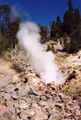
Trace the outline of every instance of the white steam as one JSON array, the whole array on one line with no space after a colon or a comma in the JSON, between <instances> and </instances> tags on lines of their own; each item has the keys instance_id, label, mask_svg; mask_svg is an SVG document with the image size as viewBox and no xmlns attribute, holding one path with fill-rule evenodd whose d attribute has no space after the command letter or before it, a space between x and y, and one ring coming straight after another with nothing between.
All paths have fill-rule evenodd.
<instances>
[{"instance_id":1,"label":"white steam","mask_svg":"<svg viewBox=\"0 0 81 120\"><path fill-rule=\"evenodd\" d=\"M17 37L19 41L19 44L23 46L26 50L27 51L27 55L29 58L31 63L36 70L40 75L40 76L42 79L46 84L50 82L54 81L56 85L62 84L64 81L63 76L62 78L62 74L61 76L59 72L58 74L58 70L57 67L54 63L54 54L51 52L45 52L43 47L40 42L40 36L39 34L40 30L37 24L31 22L28 22L20 24L20 29L17 34Z\"/></svg>"}]
</instances>

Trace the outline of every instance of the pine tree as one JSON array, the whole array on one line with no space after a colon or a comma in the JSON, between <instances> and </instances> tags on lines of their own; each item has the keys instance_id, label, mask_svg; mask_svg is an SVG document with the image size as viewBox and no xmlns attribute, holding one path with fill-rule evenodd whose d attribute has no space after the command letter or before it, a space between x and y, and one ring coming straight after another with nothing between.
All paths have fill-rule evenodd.
<instances>
[{"instance_id":1,"label":"pine tree","mask_svg":"<svg viewBox=\"0 0 81 120\"><path fill-rule=\"evenodd\" d=\"M66 32L70 37L70 35L74 28L75 24L75 20L74 11L72 3L72 0L68 0L68 10L66 10L66 11L63 18L63 31Z\"/></svg>"},{"instance_id":2,"label":"pine tree","mask_svg":"<svg viewBox=\"0 0 81 120\"><path fill-rule=\"evenodd\" d=\"M56 33L56 37L58 38L62 36L62 24L61 20L59 16L57 16L56 23L55 31Z\"/></svg>"},{"instance_id":3,"label":"pine tree","mask_svg":"<svg viewBox=\"0 0 81 120\"><path fill-rule=\"evenodd\" d=\"M20 18L19 18L12 22L10 22L10 17L11 9L9 5L7 4L2 4L4 5L0 5L0 52L4 51L9 48L15 48L15 46L17 43L17 41L16 34L19 28Z\"/></svg>"},{"instance_id":4,"label":"pine tree","mask_svg":"<svg viewBox=\"0 0 81 120\"><path fill-rule=\"evenodd\" d=\"M9 43L11 48L15 48L16 43L17 45L17 41L16 34L19 29L20 19L19 17L18 20L17 18L14 22L10 22L8 26L8 37Z\"/></svg>"},{"instance_id":5,"label":"pine tree","mask_svg":"<svg viewBox=\"0 0 81 120\"><path fill-rule=\"evenodd\" d=\"M80 14L78 8L74 9L73 10L72 0L68 0L68 5L69 9L65 12L64 16L63 27L63 31L67 33L66 34L70 37L70 41L68 44L65 40L65 47L66 51L70 53L74 53L78 51L79 49L80 47L81 49L81 19Z\"/></svg>"},{"instance_id":6,"label":"pine tree","mask_svg":"<svg viewBox=\"0 0 81 120\"><path fill-rule=\"evenodd\" d=\"M63 31L64 31L70 36L71 33L74 28L75 24L75 17L73 11L74 10L67 10L64 15L63 27Z\"/></svg>"},{"instance_id":7,"label":"pine tree","mask_svg":"<svg viewBox=\"0 0 81 120\"><path fill-rule=\"evenodd\" d=\"M40 28L41 41L41 43L45 43L47 40L47 33L48 35L47 27L42 25L38 24Z\"/></svg>"},{"instance_id":8,"label":"pine tree","mask_svg":"<svg viewBox=\"0 0 81 120\"><path fill-rule=\"evenodd\" d=\"M3 22L4 28L4 32L6 35L7 37L8 31L8 25L10 20L10 16L9 18L11 10L9 5L7 4L5 4L2 6L3 10L3 14L2 12L3 16Z\"/></svg>"},{"instance_id":9,"label":"pine tree","mask_svg":"<svg viewBox=\"0 0 81 120\"><path fill-rule=\"evenodd\" d=\"M79 23L80 25L80 19L81 21L80 17L80 13L78 8L77 7L74 11L75 21L75 29Z\"/></svg>"},{"instance_id":10,"label":"pine tree","mask_svg":"<svg viewBox=\"0 0 81 120\"><path fill-rule=\"evenodd\" d=\"M55 21L52 21L51 25L50 38L53 39L54 39L55 35L55 31L56 23Z\"/></svg>"},{"instance_id":11,"label":"pine tree","mask_svg":"<svg viewBox=\"0 0 81 120\"><path fill-rule=\"evenodd\" d=\"M73 7L72 0L68 0L68 5L69 9L73 9Z\"/></svg>"}]
</instances>

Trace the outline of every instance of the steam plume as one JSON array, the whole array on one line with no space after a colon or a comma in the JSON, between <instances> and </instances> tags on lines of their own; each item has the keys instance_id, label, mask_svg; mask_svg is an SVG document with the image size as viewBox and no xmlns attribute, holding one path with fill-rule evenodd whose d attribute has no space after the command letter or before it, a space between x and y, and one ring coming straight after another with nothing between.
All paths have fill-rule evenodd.
<instances>
[{"instance_id":1,"label":"steam plume","mask_svg":"<svg viewBox=\"0 0 81 120\"><path fill-rule=\"evenodd\" d=\"M23 46L26 50L27 51L27 55L29 58L32 65L37 71L40 75L40 76L42 79L46 84L50 82L54 81L56 85L58 85L64 82L64 80L62 76L62 74L61 76L59 72L58 74L58 70L55 64L54 63L54 59L55 57L53 53L51 52L45 52L43 47L40 42L40 36L39 34L40 30L37 24L31 22L27 22L25 23L21 23L20 25L20 29L17 34L17 38L19 39L19 44Z\"/></svg>"},{"instance_id":2,"label":"steam plume","mask_svg":"<svg viewBox=\"0 0 81 120\"><path fill-rule=\"evenodd\" d=\"M20 15L18 9L17 11L17 7L15 5L11 7L11 11L10 18L10 22L13 22L18 19Z\"/></svg>"}]
</instances>

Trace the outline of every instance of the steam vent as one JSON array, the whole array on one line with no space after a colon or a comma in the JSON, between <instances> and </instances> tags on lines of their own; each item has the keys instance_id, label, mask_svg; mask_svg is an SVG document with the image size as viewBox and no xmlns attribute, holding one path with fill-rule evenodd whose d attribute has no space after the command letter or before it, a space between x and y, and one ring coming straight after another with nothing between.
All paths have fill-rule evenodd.
<instances>
[{"instance_id":1,"label":"steam vent","mask_svg":"<svg viewBox=\"0 0 81 120\"><path fill-rule=\"evenodd\" d=\"M23 0L0 0L0 120L81 120L81 0Z\"/></svg>"},{"instance_id":2,"label":"steam vent","mask_svg":"<svg viewBox=\"0 0 81 120\"><path fill-rule=\"evenodd\" d=\"M72 120L70 119L76 120L80 120L81 118L80 98L79 97L80 93L76 91L75 84L77 78L79 85L77 83L77 85L79 89L80 81L80 75L79 69L76 74L78 74L76 77L71 80L69 80L63 84L59 86L55 86L54 82L52 82L46 85L42 79L41 79L39 74L36 72L35 71L30 64L30 62L23 51L18 52L15 50L8 53L6 53L11 55L10 61L8 62L5 61L0 58L0 82L0 119L3 120L3 119L10 120L15 120L13 119L20 120L30 120L28 119L35 120L61 120L59 119L66 120ZM67 65L61 69L61 70L65 72L65 76L69 76L69 75L68 71L74 69L74 65L72 68L68 68L70 67L69 65L71 64L67 63ZM80 60L76 57L78 56L76 56L70 60L69 61L69 57L67 58L69 62L73 63L72 59L77 58L77 60ZM78 93L74 93L73 96L69 96L70 93L71 95L71 89ZM70 83L73 88L73 89L69 87ZM70 90L66 91L68 87L70 88L68 89ZM64 65L66 63L63 63L63 67ZM65 68L66 70L66 71L64 70ZM76 62L75 65L76 67Z\"/></svg>"}]
</instances>

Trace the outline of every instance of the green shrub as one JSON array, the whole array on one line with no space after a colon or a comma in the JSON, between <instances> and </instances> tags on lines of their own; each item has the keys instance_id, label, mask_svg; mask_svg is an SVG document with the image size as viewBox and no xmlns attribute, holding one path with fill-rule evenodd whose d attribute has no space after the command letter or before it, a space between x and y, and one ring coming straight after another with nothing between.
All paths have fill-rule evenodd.
<instances>
[{"instance_id":1,"label":"green shrub","mask_svg":"<svg viewBox=\"0 0 81 120\"><path fill-rule=\"evenodd\" d=\"M46 52L47 51L53 51L51 52L56 53L54 49L54 45L48 45Z\"/></svg>"},{"instance_id":2,"label":"green shrub","mask_svg":"<svg viewBox=\"0 0 81 120\"><path fill-rule=\"evenodd\" d=\"M6 51L8 49L9 43L8 45L8 41L5 37L4 38L0 32L0 55L3 55L4 51Z\"/></svg>"}]
</instances>

